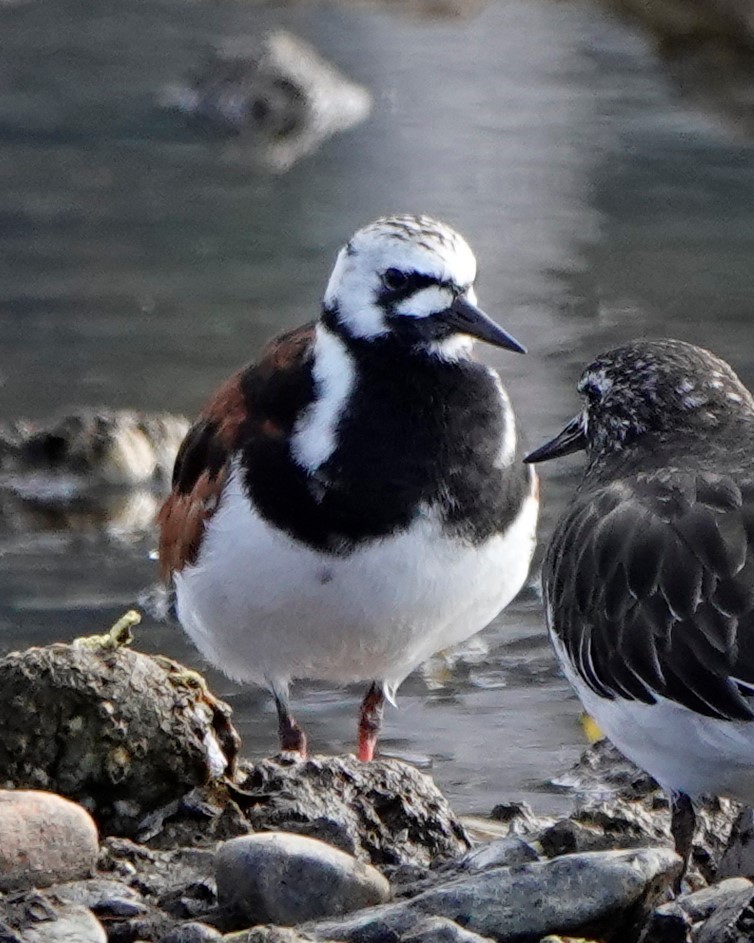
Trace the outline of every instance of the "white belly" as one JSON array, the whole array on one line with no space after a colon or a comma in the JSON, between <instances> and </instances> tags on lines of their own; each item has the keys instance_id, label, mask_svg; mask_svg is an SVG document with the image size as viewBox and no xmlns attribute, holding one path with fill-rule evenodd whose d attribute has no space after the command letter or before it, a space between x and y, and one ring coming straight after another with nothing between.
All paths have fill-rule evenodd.
<instances>
[{"instance_id":1,"label":"white belly","mask_svg":"<svg viewBox=\"0 0 754 943\"><path fill-rule=\"evenodd\" d=\"M425 514L399 535L371 541L346 556L322 555L269 525L250 508L233 473L205 536L197 563L176 574L177 609L182 625L204 656L235 680L268 683L303 678L337 681L384 680L389 693L419 664L437 651L461 642L486 626L517 593L525 581L534 546L537 502L529 497L522 512L506 533L475 546L444 536L435 515Z\"/></svg>"},{"instance_id":2,"label":"white belly","mask_svg":"<svg viewBox=\"0 0 754 943\"><path fill-rule=\"evenodd\" d=\"M553 637L555 648L565 672L586 710L597 722L605 734L623 754L655 778L662 787L670 791L681 791L693 797L706 794L725 796L750 804L754 802L754 722L725 721L706 717L665 698L658 698L657 704L646 704L617 697L611 701L596 695L573 671L558 640Z\"/></svg>"}]
</instances>

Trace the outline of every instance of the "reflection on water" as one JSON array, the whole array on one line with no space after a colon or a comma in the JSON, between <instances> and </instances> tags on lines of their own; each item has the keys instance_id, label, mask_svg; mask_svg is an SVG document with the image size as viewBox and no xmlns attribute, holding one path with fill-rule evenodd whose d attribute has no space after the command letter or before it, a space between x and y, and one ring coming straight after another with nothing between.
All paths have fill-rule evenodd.
<instances>
[{"instance_id":1,"label":"reflection on water","mask_svg":"<svg viewBox=\"0 0 754 943\"><path fill-rule=\"evenodd\" d=\"M0 10L0 344L0 419L96 405L193 413L214 385L276 330L314 315L336 248L356 227L385 212L424 211L443 217L467 235L481 260L480 301L532 351L526 359L485 350L506 379L528 440L535 442L557 430L575 407L574 381L581 365L600 350L634 336L672 334L713 347L754 384L754 357L749 320L754 287L754 152L677 99L643 40L589 5L542 0L500 0L469 20L414 20L364 9L154 0L150 4L41 0ZM461 809L487 810L499 799L527 797L544 809L564 800L536 788L570 761L581 743L576 707L549 654L537 597L531 589L455 662L435 662L401 689L401 710L388 715L386 749L432 762L436 777ZM370 120L331 141L282 176L264 175L244 162L243 149L192 130L154 105L164 88L192 71L210 43L254 37L274 25L300 35L375 96ZM2 544L0 610L4 649L102 630L154 578L148 539L78 527L72 535L13 533ZM335 751L352 744L359 692L301 685L296 705L316 748ZM249 752L271 749L275 723L266 697L212 676L217 689L232 697ZM546 470L542 535L547 534L577 474L578 458ZM140 633L141 645L199 663L176 627L147 623Z\"/></svg>"}]
</instances>

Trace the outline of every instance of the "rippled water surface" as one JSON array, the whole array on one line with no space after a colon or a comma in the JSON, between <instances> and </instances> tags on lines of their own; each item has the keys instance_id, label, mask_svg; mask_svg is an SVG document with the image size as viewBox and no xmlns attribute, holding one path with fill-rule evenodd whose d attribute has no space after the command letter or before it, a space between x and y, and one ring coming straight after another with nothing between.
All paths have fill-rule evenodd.
<instances>
[{"instance_id":1,"label":"rippled water surface","mask_svg":"<svg viewBox=\"0 0 754 943\"><path fill-rule=\"evenodd\" d=\"M671 334L711 347L734 363L745 381L754 385L754 151L722 119L698 113L678 98L650 48L637 36L590 5L546 0L499 0L470 20L430 20L344 7L165 0L33 0L19 5L0 4L0 418L41 417L89 404L194 413L213 386L276 331L314 316L336 248L356 227L385 212L423 210L449 220L468 236L480 259L479 300L531 349L527 358L485 351L505 377L527 437L533 444L554 432L575 409L574 382L581 365L602 349L636 336ZM522 797L547 810L567 801L542 784L572 761L582 743L575 701L553 665L535 592L529 590L455 659L437 660L404 684L399 711L388 711L384 749L426 763L460 810L488 810L496 801ZM194 69L210 44L252 39L271 26L284 26L307 40L375 95L374 113L366 123L327 142L283 176L253 170L238 144L192 131L156 105L162 90ZM147 554L155 539L129 537L130 504L108 529L77 521L73 530L16 528L1 544L0 619L5 649L101 630L129 606L155 575ZM352 744L359 691L300 685L295 702L316 750L341 751ZM234 704L248 753L272 749L275 724L266 696L212 676L213 685ZM577 478L578 458L545 470L543 537ZM177 628L145 620L138 644L201 664Z\"/></svg>"}]
</instances>

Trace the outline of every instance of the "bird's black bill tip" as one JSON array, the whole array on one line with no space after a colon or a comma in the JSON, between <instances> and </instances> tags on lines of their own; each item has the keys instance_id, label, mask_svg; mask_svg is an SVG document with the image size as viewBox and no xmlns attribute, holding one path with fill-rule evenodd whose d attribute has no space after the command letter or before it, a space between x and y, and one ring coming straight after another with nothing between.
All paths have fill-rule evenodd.
<instances>
[{"instance_id":1,"label":"bird's black bill tip","mask_svg":"<svg viewBox=\"0 0 754 943\"><path fill-rule=\"evenodd\" d=\"M481 310L465 298L459 296L447 310L444 314L443 318L446 323L452 326L460 333L465 334L490 344L519 353L526 353L526 348Z\"/></svg>"},{"instance_id":2,"label":"bird's black bill tip","mask_svg":"<svg viewBox=\"0 0 754 943\"><path fill-rule=\"evenodd\" d=\"M569 422L561 432L554 438L528 454L523 460L527 464L539 463L563 456L585 449L587 444L581 414Z\"/></svg>"}]
</instances>

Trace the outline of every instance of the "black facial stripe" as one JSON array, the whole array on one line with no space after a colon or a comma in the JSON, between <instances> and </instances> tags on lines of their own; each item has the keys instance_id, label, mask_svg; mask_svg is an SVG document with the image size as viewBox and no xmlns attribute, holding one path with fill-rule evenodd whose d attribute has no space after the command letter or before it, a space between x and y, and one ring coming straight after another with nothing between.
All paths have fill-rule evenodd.
<instances>
[{"instance_id":1,"label":"black facial stripe","mask_svg":"<svg viewBox=\"0 0 754 943\"><path fill-rule=\"evenodd\" d=\"M377 304L386 311L410 297L417 292L429 287L440 287L456 293L459 289L452 281L442 280L432 276L414 271L403 272L407 279L406 285L394 291L381 284L377 294Z\"/></svg>"}]
</instances>

